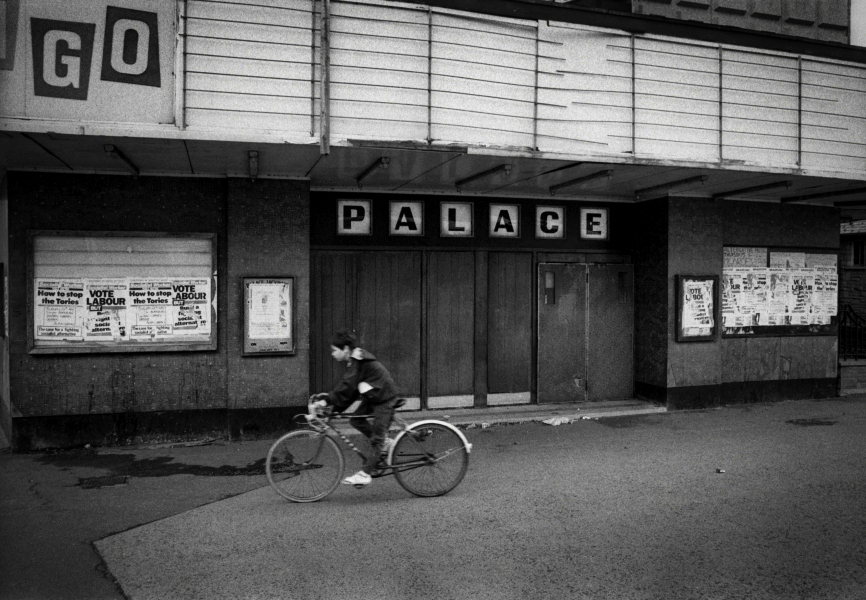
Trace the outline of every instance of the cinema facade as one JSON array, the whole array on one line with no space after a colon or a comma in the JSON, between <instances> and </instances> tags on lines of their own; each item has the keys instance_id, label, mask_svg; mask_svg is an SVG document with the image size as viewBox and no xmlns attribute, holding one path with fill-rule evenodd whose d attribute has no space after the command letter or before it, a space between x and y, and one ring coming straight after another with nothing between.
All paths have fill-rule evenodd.
<instances>
[{"instance_id":1,"label":"cinema facade","mask_svg":"<svg viewBox=\"0 0 866 600\"><path fill-rule=\"evenodd\" d=\"M3 302L0 423L15 449L220 436L251 438L284 429L312 392L330 388L339 374L327 344L333 330L347 327L391 369L412 410L647 399L674 409L837 395L839 212L863 197L866 172L866 51L861 47L595 8L576 8L537 0L401 3L384 0L137 0L105 0L73 4L38 0L5 0L5 50L0 63Z\"/></svg>"}]
</instances>

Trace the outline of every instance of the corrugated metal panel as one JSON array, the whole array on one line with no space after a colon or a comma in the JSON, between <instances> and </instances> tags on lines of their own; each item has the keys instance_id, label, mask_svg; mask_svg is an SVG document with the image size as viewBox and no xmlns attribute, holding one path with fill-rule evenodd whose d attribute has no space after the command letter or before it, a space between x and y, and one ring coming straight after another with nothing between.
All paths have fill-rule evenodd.
<instances>
[{"instance_id":1,"label":"corrugated metal panel","mask_svg":"<svg viewBox=\"0 0 866 600\"><path fill-rule=\"evenodd\" d=\"M717 49L637 38L635 48L635 154L678 159L713 160L718 157L719 65Z\"/></svg>"},{"instance_id":2,"label":"corrugated metal panel","mask_svg":"<svg viewBox=\"0 0 866 600\"><path fill-rule=\"evenodd\" d=\"M724 87L723 91L724 105L723 158L727 160L738 160L785 167L795 167L797 163L798 139L798 63L795 58L768 55L725 49L724 53L723 78Z\"/></svg>"},{"instance_id":3,"label":"corrugated metal panel","mask_svg":"<svg viewBox=\"0 0 866 600\"><path fill-rule=\"evenodd\" d=\"M533 145L535 87L536 23L517 24L474 17L470 18L448 14L432 13L431 133L433 139L467 143L529 147Z\"/></svg>"},{"instance_id":4,"label":"corrugated metal panel","mask_svg":"<svg viewBox=\"0 0 866 600\"><path fill-rule=\"evenodd\" d=\"M807 168L861 171L866 170L866 67L858 66L835 65L824 62L803 60L802 68L803 86L803 96L802 167Z\"/></svg>"},{"instance_id":5,"label":"corrugated metal panel","mask_svg":"<svg viewBox=\"0 0 866 600\"><path fill-rule=\"evenodd\" d=\"M312 2L308 0L295 0L289 4L276 0L189 0L186 27L186 121L189 127L242 128L309 134L311 128L312 68Z\"/></svg>"},{"instance_id":6,"label":"corrugated metal panel","mask_svg":"<svg viewBox=\"0 0 866 600\"><path fill-rule=\"evenodd\" d=\"M537 145L541 150L553 152L620 154L630 152L632 148L631 73L631 54L628 37L617 33L552 23L539 23L539 71Z\"/></svg>"},{"instance_id":7,"label":"corrugated metal panel","mask_svg":"<svg viewBox=\"0 0 866 600\"><path fill-rule=\"evenodd\" d=\"M354 138L423 140L427 137L428 35L427 12L422 10L346 2L331 2L331 131L333 140ZM316 113L319 108L317 88Z\"/></svg>"}]
</instances>

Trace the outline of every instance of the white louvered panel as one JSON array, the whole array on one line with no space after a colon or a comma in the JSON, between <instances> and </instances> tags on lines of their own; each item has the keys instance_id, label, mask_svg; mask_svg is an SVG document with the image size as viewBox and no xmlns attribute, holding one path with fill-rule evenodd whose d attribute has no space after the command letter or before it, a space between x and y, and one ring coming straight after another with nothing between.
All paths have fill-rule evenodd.
<instances>
[{"instance_id":1,"label":"white louvered panel","mask_svg":"<svg viewBox=\"0 0 866 600\"><path fill-rule=\"evenodd\" d=\"M427 11L387 6L339 2L332 4L331 43L331 98L330 107L332 140L353 138L372 139L402 139L421 140L427 136Z\"/></svg>"},{"instance_id":2,"label":"white louvered panel","mask_svg":"<svg viewBox=\"0 0 866 600\"><path fill-rule=\"evenodd\" d=\"M434 139L452 142L486 144L525 147L533 145L535 84L535 28L491 19L457 17L451 14L433 13L431 134Z\"/></svg>"},{"instance_id":3,"label":"white louvered panel","mask_svg":"<svg viewBox=\"0 0 866 600\"><path fill-rule=\"evenodd\" d=\"M252 96L261 95L289 98L302 98L309 104L311 86L309 81L294 81L272 78L258 78L254 79L224 75L212 75L190 74L187 78L187 88L190 94L198 92L216 92L233 93Z\"/></svg>"},{"instance_id":4,"label":"white louvered panel","mask_svg":"<svg viewBox=\"0 0 866 600\"><path fill-rule=\"evenodd\" d=\"M723 67L723 156L725 160L744 161L748 163L789 168L796 166L798 142L798 68L796 59L789 57L734 50L724 48L723 53L724 60Z\"/></svg>"},{"instance_id":5,"label":"white louvered panel","mask_svg":"<svg viewBox=\"0 0 866 600\"><path fill-rule=\"evenodd\" d=\"M718 124L719 104L718 99L719 65L717 49L657 40L637 39L635 45L635 154L686 160L711 161L718 159L719 128Z\"/></svg>"},{"instance_id":6,"label":"white louvered panel","mask_svg":"<svg viewBox=\"0 0 866 600\"><path fill-rule=\"evenodd\" d=\"M297 115L305 107L309 109L310 100L303 98L292 98L268 96L263 95L255 96L248 94L233 94L218 92L189 92L188 97L189 104L199 109L217 110L233 112L268 113L278 115L292 116ZM254 105L250 104L254 101Z\"/></svg>"},{"instance_id":7,"label":"white louvered panel","mask_svg":"<svg viewBox=\"0 0 866 600\"><path fill-rule=\"evenodd\" d=\"M186 123L191 127L255 129L276 132L310 135L312 82L312 2L304 0L279 1L275 0L190 0L187 10L186 104Z\"/></svg>"},{"instance_id":8,"label":"white louvered panel","mask_svg":"<svg viewBox=\"0 0 866 600\"><path fill-rule=\"evenodd\" d=\"M538 148L543 151L573 153L623 154L631 150L631 54L629 37L610 32L558 23L540 23L539 30Z\"/></svg>"},{"instance_id":9,"label":"white louvered panel","mask_svg":"<svg viewBox=\"0 0 866 600\"><path fill-rule=\"evenodd\" d=\"M803 60L803 125L802 160L804 168L815 168L848 171L866 171L866 68L858 66L834 65L823 62Z\"/></svg>"},{"instance_id":10,"label":"white louvered panel","mask_svg":"<svg viewBox=\"0 0 866 600\"><path fill-rule=\"evenodd\" d=\"M309 70L311 61L311 50L309 45L264 44L259 42L239 41L227 38L218 40L205 38L190 37L187 42L187 58L194 56L221 56L249 60L263 60L268 62L297 63L304 65L305 69Z\"/></svg>"}]
</instances>

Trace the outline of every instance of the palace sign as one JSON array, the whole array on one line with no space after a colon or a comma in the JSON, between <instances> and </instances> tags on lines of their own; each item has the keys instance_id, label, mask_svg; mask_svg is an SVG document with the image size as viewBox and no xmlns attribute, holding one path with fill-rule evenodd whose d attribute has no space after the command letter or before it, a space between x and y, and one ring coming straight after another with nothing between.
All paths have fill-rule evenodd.
<instances>
[{"instance_id":1,"label":"palace sign","mask_svg":"<svg viewBox=\"0 0 866 600\"><path fill-rule=\"evenodd\" d=\"M475 211L473 202L444 202L439 202L439 236L448 238L475 237ZM337 235L369 236L373 234L372 200L337 200ZM389 205L388 232L390 236L423 236L425 232L424 201L391 201ZM487 217L489 238L521 238L521 206L517 204L490 204ZM535 212L535 238L548 240L565 239L566 231L566 206L537 206ZM608 219L608 209L580 207L579 211L580 217L580 238L586 240L609 240Z\"/></svg>"}]
</instances>

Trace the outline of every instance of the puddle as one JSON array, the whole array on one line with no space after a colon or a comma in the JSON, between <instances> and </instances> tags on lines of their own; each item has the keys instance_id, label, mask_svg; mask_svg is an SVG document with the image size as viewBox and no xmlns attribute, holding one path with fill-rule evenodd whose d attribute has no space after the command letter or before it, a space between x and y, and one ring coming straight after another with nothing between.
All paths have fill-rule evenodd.
<instances>
[{"instance_id":1,"label":"puddle","mask_svg":"<svg viewBox=\"0 0 866 600\"><path fill-rule=\"evenodd\" d=\"M831 426L836 424L838 422L827 419L815 418L809 419L792 419L785 422L790 424L804 427L817 426Z\"/></svg>"},{"instance_id":2,"label":"puddle","mask_svg":"<svg viewBox=\"0 0 866 600\"><path fill-rule=\"evenodd\" d=\"M91 468L107 470L112 476L141 477L161 477L184 474L219 477L232 476L246 476L265 475L265 457L243 466L227 465L209 466L176 462L173 457L160 457L137 459L134 454L100 454L91 450L76 450L45 454L37 458L38 462L65 470L76 468Z\"/></svg>"}]
</instances>

